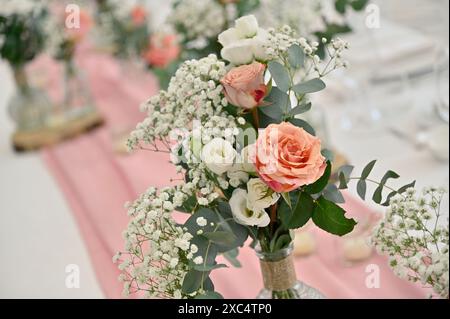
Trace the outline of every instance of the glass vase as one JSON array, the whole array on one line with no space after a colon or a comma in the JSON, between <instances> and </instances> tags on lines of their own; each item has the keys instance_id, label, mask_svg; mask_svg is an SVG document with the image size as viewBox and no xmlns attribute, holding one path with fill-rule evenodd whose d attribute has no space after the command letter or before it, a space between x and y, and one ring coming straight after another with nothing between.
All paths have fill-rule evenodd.
<instances>
[{"instance_id":1,"label":"glass vase","mask_svg":"<svg viewBox=\"0 0 450 319\"><path fill-rule=\"evenodd\" d=\"M257 255L260 261L261 270L264 284L264 288L260 292L257 297L259 299L324 299L325 297L322 293L315 289L298 280L297 279L292 255L293 249L293 244L291 243L288 247L274 252L264 252L258 245L255 249Z\"/></svg>"},{"instance_id":2,"label":"glass vase","mask_svg":"<svg viewBox=\"0 0 450 319\"><path fill-rule=\"evenodd\" d=\"M64 62L63 98L60 109L59 115L65 120L72 120L83 116L95 110L93 103L92 97L85 80L84 75L76 66L74 62L72 60Z\"/></svg>"},{"instance_id":3,"label":"glass vase","mask_svg":"<svg viewBox=\"0 0 450 319\"><path fill-rule=\"evenodd\" d=\"M30 86L28 80L26 73L23 67L13 67L13 74L17 89L9 102L8 109L9 113L16 124L17 130L22 131L36 130L46 126L49 114L51 114L52 108L50 101L45 92L37 88Z\"/></svg>"}]
</instances>

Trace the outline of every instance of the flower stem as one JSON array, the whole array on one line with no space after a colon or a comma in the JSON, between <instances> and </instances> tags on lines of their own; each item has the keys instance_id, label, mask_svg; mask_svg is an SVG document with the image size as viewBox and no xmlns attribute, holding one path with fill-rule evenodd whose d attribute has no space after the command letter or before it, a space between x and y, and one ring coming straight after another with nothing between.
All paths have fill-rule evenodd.
<instances>
[{"instance_id":1,"label":"flower stem","mask_svg":"<svg viewBox=\"0 0 450 319\"><path fill-rule=\"evenodd\" d=\"M255 127L256 130L258 130L260 126L259 119L258 111L257 107L255 107L251 110L252 114L253 120Z\"/></svg>"}]
</instances>

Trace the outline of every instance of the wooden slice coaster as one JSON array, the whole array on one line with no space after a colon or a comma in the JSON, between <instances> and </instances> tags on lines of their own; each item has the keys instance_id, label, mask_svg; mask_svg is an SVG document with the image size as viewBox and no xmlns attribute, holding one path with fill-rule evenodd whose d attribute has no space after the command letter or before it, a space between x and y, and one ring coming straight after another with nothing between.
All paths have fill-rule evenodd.
<instances>
[{"instance_id":1,"label":"wooden slice coaster","mask_svg":"<svg viewBox=\"0 0 450 319\"><path fill-rule=\"evenodd\" d=\"M29 151L38 149L45 146L53 145L62 141L63 140L76 136L89 131L103 124L103 119L99 113L94 110L94 111L75 117L71 119L62 121L56 125L46 127L36 130L18 131L13 134L12 139L13 146L16 151Z\"/></svg>"}]
</instances>

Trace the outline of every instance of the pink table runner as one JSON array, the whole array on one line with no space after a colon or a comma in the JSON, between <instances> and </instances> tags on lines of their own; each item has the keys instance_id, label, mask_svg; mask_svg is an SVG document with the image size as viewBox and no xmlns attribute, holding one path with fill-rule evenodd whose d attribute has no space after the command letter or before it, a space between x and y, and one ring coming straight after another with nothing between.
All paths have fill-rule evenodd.
<instances>
[{"instance_id":1,"label":"pink table runner","mask_svg":"<svg viewBox=\"0 0 450 319\"><path fill-rule=\"evenodd\" d=\"M167 155L141 151L131 155L123 156L116 154L112 148L111 133L115 130L134 126L143 116L138 109L139 104L157 91L157 83L150 75L134 76L133 80L125 79L123 71L111 58L92 52L86 52L79 64L85 70L89 70L89 82L98 108L107 121L106 125L94 131L43 151L42 155L49 169L56 179L74 215L87 248L100 285L107 298L121 298L122 285L116 280L119 274L116 265L112 264L112 257L117 250L122 250L124 244L121 235L129 221L123 206L125 202L133 200L149 186L169 186L169 178L174 175L174 169L169 163ZM399 279L388 268L386 258L375 255L368 260L352 266L345 266L336 248L338 239L316 228L312 230L317 240L318 251L311 256L295 260L298 277L304 282L317 288L330 298L424 298L429 291ZM242 248L239 259L244 267L215 270L213 277L217 290L227 298L254 298L263 285L257 259L251 248ZM46 80L53 96L57 96L59 88L58 68L49 61L43 58L32 67L42 70L49 76ZM379 266L380 288L367 288L368 265ZM346 207L351 215L357 217L371 213L361 204L350 197Z\"/></svg>"}]
</instances>

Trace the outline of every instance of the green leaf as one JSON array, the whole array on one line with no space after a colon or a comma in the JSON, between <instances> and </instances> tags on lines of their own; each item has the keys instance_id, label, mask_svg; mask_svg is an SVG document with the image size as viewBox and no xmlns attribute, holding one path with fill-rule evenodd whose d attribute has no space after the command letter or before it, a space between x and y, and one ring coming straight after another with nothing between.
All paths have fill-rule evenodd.
<instances>
[{"instance_id":1,"label":"green leaf","mask_svg":"<svg viewBox=\"0 0 450 319\"><path fill-rule=\"evenodd\" d=\"M385 185L388 180L391 179L396 179L400 177L397 173L391 170L388 170L390 171L386 172L382 179L381 178L380 184Z\"/></svg>"},{"instance_id":2,"label":"green leaf","mask_svg":"<svg viewBox=\"0 0 450 319\"><path fill-rule=\"evenodd\" d=\"M273 79L277 85L277 86L281 91L286 92L288 91L291 85L290 80L290 78L288 72L284 66L278 62L274 61L270 61L268 65L268 68Z\"/></svg>"},{"instance_id":3,"label":"green leaf","mask_svg":"<svg viewBox=\"0 0 450 319\"><path fill-rule=\"evenodd\" d=\"M195 292L196 291L201 287L202 281L203 280L204 280L203 272L202 272L195 270L189 270L186 274L183 280L182 287L182 292L186 294L190 294Z\"/></svg>"},{"instance_id":4,"label":"green leaf","mask_svg":"<svg viewBox=\"0 0 450 319\"><path fill-rule=\"evenodd\" d=\"M301 119L293 118L289 120L289 122L298 127L300 127L304 129L307 132L312 135L315 135L315 131L313 127L307 122Z\"/></svg>"},{"instance_id":5,"label":"green leaf","mask_svg":"<svg viewBox=\"0 0 450 319\"><path fill-rule=\"evenodd\" d=\"M335 3L335 7L337 12L341 14L345 14L346 13L346 9L348 2L348 0L336 0Z\"/></svg>"},{"instance_id":6,"label":"green leaf","mask_svg":"<svg viewBox=\"0 0 450 319\"><path fill-rule=\"evenodd\" d=\"M289 193L281 193L281 195L286 203L289 207L290 208L292 209L292 205Z\"/></svg>"},{"instance_id":7,"label":"green leaf","mask_svg":"<svg viewBox=\"0 0 450 319\"><path fill-rule=\"evenodd\" d=\"M305 104L301 104L293 108L289 113L292 116L298 115L309 111L311 109L312 105L311 103L307 103Z\"/></svg>"},{"instance_id":8,"label":"green leaf","mask_svg":"<svg viewBox=\"0 0 450 319\"><path fill-rule=\"evenodd\" d=\"M367 179L373 168L376 162L376 160L372 160L374 161L369 162L364 168L361 175L361 179Z\"/></svg>"},{"instance_id":9,"label":"green leaf","mask_svg":"<svg viewBox=\"0 0 450 319\"><path fill-rule=\"evenodd\" d=\"M357 192L361 199L365 200L367 186L366 181L365 179L359 179L357 185Z\"/></svg>"},{"instance_id":10,"label":"green leaf","mask_svg":"<svg viewBox=\"0 0 450 319\"><path fill-rule=\"evenodd\" d=\"M396 191L391 191L393 192L389 193L384 203L380 204L383 206L389 206L391 198L396 195L404 193L407 189L415 186L416 181L414 181L410 183L401 187Z\"/></svg>"},{"instance_id":11,"label":"green leaf","mask_svg":"<svg viewBox=\"0 0 450 319\"><path fill-rule=\"evenodd\" d=\"M325 169L324 174L315 182L305 187L304 186L304 191L310 194L316 194L321 192L328 184L331 175L332 165L330 161L328 161L326 165L327 165Z\"/></svg>"},{"instance_id":12,"label":"green leaf","mask_svg":"<svg viewBox=\"0 0 450 319\"><path fill-rule=\"evenodd\" d=\"M323 192L323 195L326 199L331 201L335 203L345 203L345 200L342 194L339 190L336 185L332 184L330 184L329 183Z\"/></svg>"},{"instance_id":13,"label":"green leaf","mask_svg":"<svg viewBox=\"0 0 450 319\"><path fill-rule=\"evenodd\" d=\"M317 92L323 90L326 86L324 82L320 79L316 78L302 83L297 84L292 88L295 93L300 94L305 94Z\"/></svg>"},{"instance_id":14,"label":"green leaf","mask_svg":"<svg viewBox=\"0 0 450 319\"><path fill-rule=\"evenodd\" d=\"M277 239L273 248L272 251L275 252L285 248L288 247L292 240L289 234L283 234Z\"/></svg>"},{"instance_id":15,"label":"green leaf","mask_svg":"<svg viewBox=\"0 0 450 319\"><path fill-rule=\"evenodd\" d=\"M288 50L288 57L289 63L293 68L297 69L303 66L304 64L304 53L300 46L296 44L293 44Z\"/></svg>"},{"instance_id":16,"label":"green leaf","mask_svg":"<svg viewBox=\"0 0 450 319\"><path fill-rule=\"evenodd\" d=\"M289 96L284 92L282 92L278 87L273 87L271 92L265 100L267 102L271 104L267 106L262 106L258 108L262 113L269 117L278 121L280 121L288 106L290 106L289 100Z\"/></svg>"},{"instance_id":17,"label":"green leaf","mask_svg":"<svg viewBox=\"0 0 450 319\"><path fill-rule=\"evenodd\" d=\"M237 258L239 251L236 247L235 249L233 249L224 253L223 254L224 257L229 261L231 265L237 268L243 267L242 266L240 262Z\"/></svg>"},{"instance_id":18,"label":"green leaf","mask_svg":"<svg viewBox=\"0 0 450 319\"><path fill-rule=\"evenodd\" d=\"M352 231L356 223L354 219L349 219L345 217L345 211L339 206L332 202L327 200L323 197L319 197L319 199L315 203L315 205L312 217L314 223L320 228L330 233L337 235L342 236Z\"/></svg>"},{"instance_id":19,"label":"green leaf","mask_svg":"<svg viewBox=\"0 0 450 319\"><path fill-rule=\"evenodd\" d=\"M236 240L236 236L231 232L225 231L215 231L213 232L208 232L201 234L205 237L211 241L215 243L224 245L228 245L232 244Z\"/></svg>"},{"instance_id":20,"label":"green leaf","mask_svg":"<svg viewBox=\"0 0 450 319\"><path fill-rule=\"evenodd\" d=\"M325 157L326 161L334 162L333 161L335 156L333 151L328 149L322 149L321 154Z\"/></svg>"},{"instance_id":21,"label":"green leaf","mask_svg":"<svg viewBox=\"0 0 450 319\"><path fill-rule=\"evenodd\" d=\"M308 194L304 192L300 192L298 200L293 212L292 216L289 221L287 227L290 229L294 229L299 228L305 225L311 217L313 212L314 206L314 202L312 197Z\"/></svg>"},{"instance_id":22,"label":"green leaf","mask_svg":"<svg viewBox=\"0 0 450 319\"><path fill-rule=\"evenodd\" d=\"M202 264L200 265L196 265L195 264L194 269L201 272L207 272L211 271L215 269L224 268L228 268L228 266L224 264L205 265Z\"/></svg>"},{"instance_id":23,"label":"green leaf","mask_svg":"<svg viewBox=\"0 0 450 319\"><path fill-rule=\"evenodd\" d=\"M382 200L382 196L383 186L381 183L376 189L372 197L372 199L375 203L380 204Z\"/></svg>"},{"instance_id":24,"label":"green leaf","mask_svg":"<svg viewBox=\"0 0 450 319\"><path fill-rule=\"evenodd\" d=\"M222 295L216 292L212 291L207 291L202 294L196 296L194 299L204 299L202 300L209 299L224 299Z\"/></svg>"},{"instance_id":25,"label":"green leaf","mask_svg":"<svg viewBox=\"0 0 450 319\"><path fill-rule=\"evenodd\" d=\"M348 187L347 183L348 183L350 176L354 168L352 165L343 165L338 169L339 183L340 181L339 188L340 189L347 189Z\"/></svg>"},{"instance_id":26,"label":"green leaf","mask_svg":"<svg viewBox=\"0 0 450 319\"><path fill-rule=\"evenodd\" d=\"M351 2L351 7L352 5L353 10L358 11L356 12L363 10L367 4L369 0L355 0Z\"/></svg>"}]
</instances>

